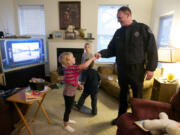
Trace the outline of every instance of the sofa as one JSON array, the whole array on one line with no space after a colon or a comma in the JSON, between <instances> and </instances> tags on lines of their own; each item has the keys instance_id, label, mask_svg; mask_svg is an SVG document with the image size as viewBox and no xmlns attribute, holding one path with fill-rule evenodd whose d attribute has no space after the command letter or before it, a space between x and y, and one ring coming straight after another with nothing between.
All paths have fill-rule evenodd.
<instances>
[{"instance_id":1,"label":"sofa","mask_svg":"<svg viewBox=\"0 0 180 135\"><path fill-rule=\"evenodd\" d=\"M132 110L132 113L125 113L119 117L118 121L117 122L117 131L116 135L150 135L149 133L145 132L134 124L135 121L143 120L148 119L159 119L159 113L162 112L166 112L168 115L170 119L180 122L180 106L179 108L180 102L180 90L172 99L170 103L166 103L158 101L154 101L146 99L131 98L130 102ZM162 135L162 134L163 133L159 134ZM127 130L124 130L125 129Z\"/></svg>"},{"instance_id":2,"label":"sofa","mask_svg":"<svg viewBox=\"0 0 180 135\"><path fill-rule=\"evenodd\" d=\"M113 65L103 66L99 66L98 69L97 69L100 75L101 79L101 83L100 88L101 88L107 92L109 94L117 98L119 98L120 88L118 83L117 70L116 64L111 64ZM144 81L143 92L143 98L148 99L152 98L151 97L153 83L154 79L153 78L150 80L146 80ZM161 69L158 69L158 67L154 73L154 77L159 77L161 74ZM131 98L132 96L132 91L131 88L129 94Z\"/></svg>"}]
</instances>

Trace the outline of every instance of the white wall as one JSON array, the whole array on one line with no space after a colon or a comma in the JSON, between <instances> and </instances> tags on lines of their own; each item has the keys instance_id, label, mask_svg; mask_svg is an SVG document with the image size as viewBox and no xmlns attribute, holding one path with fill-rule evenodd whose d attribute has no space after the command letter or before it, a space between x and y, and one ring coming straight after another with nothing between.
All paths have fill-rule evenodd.
<instances>
[{"instance_id":1,"label":"white wall","mask_svg":"<svg viewBox=\"0 0 180 135\"><path fill-rule=\"evenodd\" d=\"M179 6L180 4L180 0L155 0L154 5L153 15L152 20L152 28L154 33L157 38L159 24L159 20L160 16L166 15L167 14L172 13L174 14L173 17L172 27L171 31L169 44L172 46L180 48L180 37L179 39L180 31L180 10Z\"/></svg>"},{"instance_id":2,"label":"white wall","mask_svg":"<svg viewBox=\"0 0 180 135\"><path fill-rule=\"evenodd\" d=\"M4 32L14 34L16 33L16 26L17 28L16 24L17 26L15 19L15 1L13 0L0 0L0 31L4 31L2 32L6 33Z\"/></svg>"},{"instance_id":3,"label":"white wall","mask_svg":"<svg viewBox=\"0 0 180 135\"><path fill-rule=\"evenodd\" d=\"M172 46L180 48L180 37L179 39L180 32L180 10L179 6L180 4L180 0L155 0L154 3L154 8L152 18L152 28L156 37L157 37L158 33L159 23L159 18L164 15L166 15L170 13L173 13L173 19L171 32L170 37L169 45ZM170 73L174 74L175 75L175 79L180 78L179 70L180 66L180 63L162 63L162 65L161 65L164 69L164 73L163 77L167 77L167 74Z\"/></svg>"},{"instance_id":4,"label":"white wall","mask_svg":"<svg viewBox=\"0 0 180 135\"><path fill-rule=\"evenodd\" d=\"M80 0L81 2L81 26L82 28L86 28L86 32L91 33L92 33L95 38L97 38L97 19L98 7L99 5L110 4L114 5L121 4L128 4L131 9L132 9L133 17L135 20L148 24L146 25L151 25L152 6L153 0ZM19 5L23 5L27 4L32 5L40 4L44 5L45 9L45 13L46 33L47 35L55 30L59 30L59 23L58 4L59 0L9 0L0 0L1 1L0 10L1 12L1 7L6 10L1 13L0 14L0 19L1 17L6 18L2 20L8 20L5 22L12 23L7 26L10 30L10 32L14 33L14 30L18 35L18 29L17 14L12 12L17 11L18 4ZM93 52L96 52L96 48L97 40L94 40L92 50L93 48ZM0 20L0 27L3 24ZM67 0L62 0L65 1L69 1ZM73 0L68 0L71 1Z\"/></svg>"}]
</instances>

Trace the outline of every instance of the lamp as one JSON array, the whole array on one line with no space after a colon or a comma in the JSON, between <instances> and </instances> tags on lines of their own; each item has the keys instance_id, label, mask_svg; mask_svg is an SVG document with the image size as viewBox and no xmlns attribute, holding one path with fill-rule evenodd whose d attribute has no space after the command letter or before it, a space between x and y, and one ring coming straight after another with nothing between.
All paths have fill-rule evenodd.
<instances>
[{"instance_id":1,"label":"lamp","mask_svg":"<svg viewBox=\"0 0 180 135\"><path fill-rule=\"evenodd\" d=\"M180 62L180 48L159 48L158 51L158 60L161 64L163 71L162 75L163 77L167 77L173 74L174 75L176 75L176 78L180 78L179 69L180 63L177 62Z\"/></svg>"},{"instance_id":2,"label":"lamp","mask_svg":"<svg viewBox=\"0 0 180 135\"><path fill-rule=\"evenodd\" d=\"M170 63L180 62L180 48L159 48L158 51L158 60L159 62Z\"/></svg>"}]
</instances>

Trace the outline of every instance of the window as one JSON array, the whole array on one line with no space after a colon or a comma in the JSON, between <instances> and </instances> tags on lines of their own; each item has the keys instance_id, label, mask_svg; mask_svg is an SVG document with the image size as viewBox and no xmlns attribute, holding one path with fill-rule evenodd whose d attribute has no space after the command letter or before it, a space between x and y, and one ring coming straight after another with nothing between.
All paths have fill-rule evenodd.
<instances>
[{"instance_id":1,"label":"window","mask_svg":"<svg viewBox=\"0 0 180 135\"><path fill-rule=\"evenodd\" d=\"M32 6L28 6L22 5L24 6L19 6L19 11L18 15L19 19L19 25L20 35L45 35L45 23L44 19L45 21L44 14L44 6L38 5Z\"/></svg>"},{"instance_id":2,"label":"window","mask_svg":"<svg viewBox=\"0 0 180 135\"><path fill-rule=\"evenodd\" d=\"M115 32L119 27L120 29L120 24L117 20L117 10L122 6L118 5L116 6L108 5L101 5L103 6L99 6L98 11L98 44L97 51L99 51L103 49L106 49ZM115 62L115 57L111 57L113 58L102 58L98 59L98 62Z\"/></svg>"},{"instance_id":3,"label":"window","mask_svg":"<svg viewBox=\"0 0 180 135\"><path fill-rule=\"evenodd\" d=\"M168 47L169 45L169 40L170 36L171 28L173 17L173 15L167 15L169 16L164 16L160 17L159 29L158 38L158 46L161 47Z\"/></svg>"}]
</instances>

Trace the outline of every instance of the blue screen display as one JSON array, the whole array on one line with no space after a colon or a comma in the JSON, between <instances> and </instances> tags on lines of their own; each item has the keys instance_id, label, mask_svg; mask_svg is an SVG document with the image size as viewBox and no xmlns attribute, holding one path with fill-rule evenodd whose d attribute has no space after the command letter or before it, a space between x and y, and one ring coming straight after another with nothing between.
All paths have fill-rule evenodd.
<instances>
[{"instance_id":1,"label":"blue screen display","mask_svg":"<svg viewBox=\"0 0 180 135\"><path fill-rule=\"evenodd\" d=\"M39 43L37 42L33 42L35 43L25 43L27 44L21 43L13 43L12 46L13 61L15 62L19 62L27 60L38 59L40 58L41 51L40 53L41 48L39 48Z\"/></svg>"},{"instance_id":2,"label":"blue screen display","mask_svg":"<svg viewBox=\"0 0 180 135\"><path fill-rule=\"evenodd\" d=\"M1 45L1 52L3 56L2 55L3 66L5 70L8 69L14 68L22 66L24 66L32 64L43 63L44 61L44 54L43 43L41 39L32 40L28 39L29 40L8 40L4 42L4 46Z\"/></svg>"}]
</instances>

